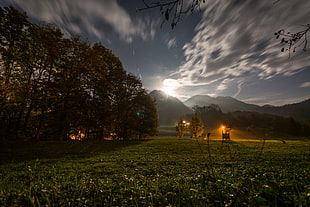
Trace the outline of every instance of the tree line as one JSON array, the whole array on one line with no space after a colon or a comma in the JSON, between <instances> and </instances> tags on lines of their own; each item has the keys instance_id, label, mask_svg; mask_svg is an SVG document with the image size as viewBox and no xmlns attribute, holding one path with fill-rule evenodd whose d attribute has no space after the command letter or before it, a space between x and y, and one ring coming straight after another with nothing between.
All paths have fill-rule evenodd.
<instances>
[{"instance_id":1,"label":"tree line","mask_svg":"<svg viewBox=\"0 0 310 207\"><path fill-rule=\"evenodd\" d=\"M28 19L27 15L12 7L1 7L0 12L0 140L64 140L69 138L72 134L77 136L82 133L85 139L103 138L112 135L118 139L141 138L157 134L157 114L154 100L148 94L139 78L125 71L120 60L112 52L100 43L92 44L78 37L66 37L59 28L51 25L39 25L31 23Z\"/></svg>"},{"instance_id":2,"label":"tree line","mask_svg":"<svg viewBox=\"0 0 310 207\"><path fill-rule=\"evenodd\" d=\"M176 131L177 137L182 138L185 132L188 131L192 137L198 137L195 135L201 136L205 130L203 130L203 127L207 127L209 129L217 128L222 125L225 121L229 123L230 127L237 128L251 132L261 136L310 136L310 125L309 121L298 121L291 117L285 117L269 114L250 111L238 111L226 113L223 113L218 105L214 104L206 106L194 106L193 109L194 115L189 114L183 117L185 118L180 118L176 125ZM186 120L192 120L187 127Z\"/></svg>"},{"instance_id":3,"label":"tree line","mask_svg":"<svg viewBox=\"0 0 310 207\"><path fill-rule=\"evenodd\" d=\"M198 115L196 112L192 117L191 120L191 122L186 122L186 120L181 117L177 123L176 126L176 136L179 138L184 138L182 137L186 134L184 133L189 133L191 136L191 138L195 138L196 139L199 137L203 136L203 135L205 132L205 125L204 125L202 120Z\"/></svg>"}]
</instances>

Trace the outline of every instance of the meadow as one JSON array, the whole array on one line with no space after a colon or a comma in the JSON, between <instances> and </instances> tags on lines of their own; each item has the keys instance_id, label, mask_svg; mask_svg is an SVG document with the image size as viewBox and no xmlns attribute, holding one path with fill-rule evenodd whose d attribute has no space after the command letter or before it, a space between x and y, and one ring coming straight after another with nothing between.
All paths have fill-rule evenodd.
<instances>
[{"instance_id":1,"label":"meadow","mask_svg":"<svg viewBox=\"0 0 310 207\"><path fill-rule=\"evenodd\" d=\"M136 141L82 141L7 143L0 146L0 206L310 206L310 160L309 139L293 140L234 139L230 141L209 140L155 138L150 140Z\"/></svg>"}]
</instances>

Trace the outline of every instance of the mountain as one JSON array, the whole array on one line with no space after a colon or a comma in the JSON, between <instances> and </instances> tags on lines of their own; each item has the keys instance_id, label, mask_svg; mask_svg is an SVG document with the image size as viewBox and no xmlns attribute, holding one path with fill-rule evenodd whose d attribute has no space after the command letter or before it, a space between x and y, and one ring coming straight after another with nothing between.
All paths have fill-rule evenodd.
<instances>
[{"instance_id":1,"label":"mountain","mask_svg":"<svg viewBox=\"0 0 310 207\"><path fill-rule=\"evenodd\" d=\"M310 99L304 101L299 103L289 104L281 106L276 106L268 105L260 106L253 104L249 104L228 96L219 96L215 98L211 97L207 95L196 95L190 98L183 103L178 99L172 96L170 96L159 90L153 90L150 94L156 101L157 108L159 119L159 125L169 125L173 124L181 117L185 117L186 114L191 114L194 112L190 109L195 105L202 106L208 106L212 104L217 104L221 109L223 113L238 111L253 111L257 112L270 114L287 117L291 117L295 119L300 121L305 120L310 120Z\"/></svg>"},{"instance_id":2,"label":"mountain","mask_svg":"<svg viewBox=\"0 0 310 207\"><path fill-rule=\"evenodd\" d=\"M220 96L214 98L207 95L197 95L190 98L183 103L177 98L170 96L159 90L153 90L150 94L156 101L158 115L159 117L159 133L166 136L175 136L175 130L174 126L180 117L182 117L189 121L193 112L191 108L196 105L201 106L209 106L212 104L217 104L221 109L223 113L217 115L213 118L210 110L206 117L200 117L206 119L205 121L209 127L213 125L218 125L218 122L224 120L231 120L235 126L244 127L248 128L248 125L259 126L263 129L270 130L270 127L274 129L279 126L283 127L283 134L285 131L295 131L294 125L295 126L302 126L290 119L282 118L278 118L274 115L285 117L291 117L298 121L302 121L304 120L310 122L310 99L299 103L283 105L284 106L276 106L268 105L260 106L253 104L249 104L233 98ZM299 130L300 133L305 133L305 126L303 131ZM228 114L227 112L233 112Z\"/></svg>"},{"instance_id":3,"label":"mountain","mask_svg":"<svg viewBox=\"0 0 310 207\"><path fill-rule=\"evenodd\" d=\"M292 117L297 120L310 120L310 99L297 103L284 105L282 106L274 106L266 105L255 109L255 111L263 113L273 114L276 115L288 117Z\"/></svg>"},{"instance_id":4,"label":"mountain","mask_svg":"<svg viewBox=\"0 0 310 207\"><path fill-rule=\"evenodd\" d=\"M292 117L297 120L301 121L302 120L310 120L310 99L304 101L299 103L283 105L284 106L276 106L268 105L260 106L253 104L249 104L233 98L228 96L222 97L224 96L219 96L215 98L211 97L207 95L197 95L190 98L183 103L190 108L196 105L201 106L207 106L211 104L218 104L221 109L223 113L238 111L253 111L281 116L288 117Z\"/></svg>"},{"instance_id":5,"label":"mountain","mask_svg":"<svg viewBox=\"0 0 310 207\"><path fill-rule=\"evenodd\" d=\"M252 111L258 108L260 106L252 104L248 104L228 96L219 96L215 98L211 97L207 95L197 95L190 98L183 103L190 108L191 108L196 105L201 106L207 106L211 104L215 104L219 105L219 106L224 113L236 111Z\"/></svg>"},{"instance_id":6,"label":"mountain","mask_svg":"<svg viewBox=\"0 0 310 207\"><path fill-rule=\"evenodd\" d=\"M155 99L157 107L157 109L159 120L159 125L168 125L175 124L175 122L177 122L179 118L187 114L191 114L192 112L193 111L186 106L178 99L174 97L168 95L162 91L158 90L155 90L150 93L151 97Z\"/></svg>"}]
</instances>

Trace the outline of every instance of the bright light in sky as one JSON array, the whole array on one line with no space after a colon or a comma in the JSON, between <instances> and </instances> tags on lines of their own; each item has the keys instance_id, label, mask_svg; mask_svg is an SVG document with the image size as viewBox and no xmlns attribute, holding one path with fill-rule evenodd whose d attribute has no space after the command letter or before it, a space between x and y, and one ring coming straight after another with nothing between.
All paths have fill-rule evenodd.
<instances>
[{"instance_id":1,"label":"bright light in sky","mask_svg":"<svg viewBox=\"0 0 310 207\"><path fill-rule=\"evenodd\" d=\"M303 44L293 53L282 52L283 43L275 37L274 33L282 29L294 33L305 29L304 25L309 23L310 0L281 0L213 1L211 0L201 4L201 9L191 15L182 15L182 21L172 30L168 22L161 27L163 17L158 9L136 12L136 8L144 8L143 0L120 1L110 0L93 0L89 1L79 0L64 0L60 1L42 0L0 0L0 6L13 6L22 10L35 22L40 22L54 25L62 30L66 34L71 34L88 40L92 43L100 42L114 53L122 62L125 70L129 73L143 76L144 88L150 90L159 89L172 96L182 99L187 99L192 95L231 96L243 101L263 105L267 104L280 105L299 102L310 98L310 45L307 46L307 51L302 50Z\"/></svg>"},{"instance_id":2,"label":"bright light in sky","mask_svg":"<svg viewBox=\"0 0 310 207\"><path fill-rule=\"evenodd\" d=\"M171 96L176 96L175 90L180 87L180 85L178 81L174 79L166 79L163 81L163 85L161 89L162 91Z\"/></svg>"}]
</instances>

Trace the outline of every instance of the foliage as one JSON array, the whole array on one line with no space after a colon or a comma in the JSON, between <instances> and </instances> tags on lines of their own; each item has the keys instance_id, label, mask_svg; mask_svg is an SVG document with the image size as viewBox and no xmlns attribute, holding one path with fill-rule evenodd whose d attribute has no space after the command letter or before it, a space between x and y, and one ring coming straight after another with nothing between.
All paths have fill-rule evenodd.
<instances>
[{"instance_id":1,"label":"foliage","mask_svg":"<svg viewBox=\"0 0 310 207\"><path fill-rule=\"evenodd\" d=\"M225 119L229 123L234 125L234 127L240 128L249 131L265 136L265 135L272 136L310 136L310 126L309 121L300 122L291 117L284 117L265 113L261 113L252 111L238 111L227 113L223 113L218 105L212 104L211 105L202 107L198 106L193 107L193 109L198 115L202 119L203 123L207 124L209 128L219 128Z\"/></svg>"},{"instance_id":2,"label":"foliage","mask_svg":"<svg viewBox=\"0 0 310 207\"><path fill-rule=\"evenodd\" d=\"M198 114L198 115L202 120L204 124L205 122L208 126L209 127L217 127L222 123L223 119L223 114L220 107L216 104L209 104L211 105L201 107L197 105L193 107L193 111Z\"/></svg>"},{"instance_id":3,"label":"foliage","mask_svg":"<svg viewBox=\"0 0 310 207\"><path fill-rule=\"evenodd\" d=\"M157 113L153 102L142 85L141 80L125 71L120 60L112 52L99 43L93 45L76 37L64 38L60 29L48 25L40 26L31 23L27 20L27 16L12 7L2 7L0 11L0 121L0 140L25 140L29 139L36 140L45 140L54 139L63 140L81 133L85 139L100 138L116 133L118 138L122 139L133 138L139 134L140 138L154 135L157 128ZM144 116L136 117L136 111L139 107L145 111ZM137 125L143 126L143 131L137 127Z\"/></svg>"},{"instance_id":4,"label":"foliage","mask_svg":"<svg viewBox=\"0 0 310 207\"><path fill-rule=\"evenodd\" d=\"M205 0L194 0L190 3L186 2L184 4L184 0L170 0L162 1L146 0L142 0L144 4L144 8L137 9L137 11L141 11L155 8L159 8L162 15L164 19L162 25L165 21L169 22L172 29L177 25L180 20L182 16L190 12L192 13L196 10L200 8L200 5L202 2L205 3Z\"/></svg>"},{"instance_id":5,"label":"foliage","mask_svg":"<svg viewBox=\"0 0 310 207\"><path fill-rule=\"evenodd\" d=\"M258 140L232 142L225 142L210 140L211 155L214 162L213 166L214 176L209 178L206 173L206 166L196 142L189 140L163 140L137 141L103 141L81 142L68 141L64 142L47 142L25 143L1 146L0 155L0 206L7 206L309 206L310 169L308 161L309 153L309 141L295 141L286 140L286 144L273 140L266 140L263 153L260 153L262 142ZM207 141L200 140L200 145L204 151L207 146Z\"/></svg>"},{"instance_id":6,"label":"foliage","mask_svg":"<svg viewBox=\"0 0 310 207\"><path fill-rule=\"evenodd\" d=\"M308 39L307 35L310 30L310 24L306 24L308 25L301 25L305 28L295 33L287 32L283 29L280 30L274 34L276 37L276 39L279 39L281 36L281 44L285 45L285 46L281 48L281 52L288 51L289 51L289 55L290 54L292 50L294 54L295 53L297 48L302 46L302 50L306 52L307 48Z\"/></svg>"},{"instance_id":7,"label":"foliage","mask_svg":"<svg viewBox=\"0 0 310 207\"><path fill-rule=\"evenodd\" d=\"M299 122L295 120L291 117L281 117L279 116L254 112L245 111L243 112L234 112L226 114L226 119L230 121L236 127L247 129L248 131L252 131L256 133L258 132L263 135L274 136L310 136L310 131L309 124Z\"/></svg>"},{"instance_id":8,"label":"foliage","mask_svg":"<svg viewBox=\"0 0 310 207\"><path fill-rule=\"evenodd\" d=\"M183 118L180 118L178 122L177 121L176 130L176 134L178 138L183 138L184 135L187 129L186 122Z\"/></svg>"},{"instance_id":9,"label":"foliage","mask_svg":"<svg viewBox=\"0 0 310 207\"><path fill-rule=\"evenodd\" d=\"M192 119L189 126L189 131L192 137L195 138L202 136L202 135L204 132L204 125L202 121L196 112L192 117Z\"/></svg>"}]
</instances>

